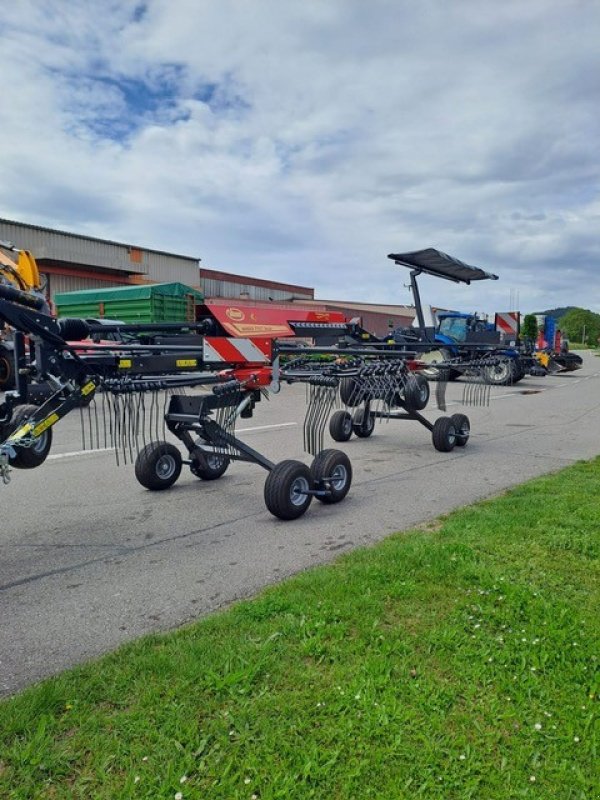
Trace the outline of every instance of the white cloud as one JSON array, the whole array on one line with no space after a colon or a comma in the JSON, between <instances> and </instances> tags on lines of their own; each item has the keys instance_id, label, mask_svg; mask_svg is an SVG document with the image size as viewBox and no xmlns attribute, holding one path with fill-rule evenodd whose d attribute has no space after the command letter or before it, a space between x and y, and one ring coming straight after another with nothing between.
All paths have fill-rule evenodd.
<instances>
[{"instance_id":1,"label":"white cloud","mask_svg":"<svg viewBox=\"0 0 600 800\"><path fill-rule=\"evenodd\" d=\"M431 279L424 281L423 298L435 304L487 310L506 308L510 293L517 290L523 311L573 303L600 310L598 181L600 37L600 10L594 2L563 3L558 0L483 2L326 0L319 2L156 0L136 4L22 0L1 8L0 23L5 91L0 116L0 176L6 188L0 216L200 256L205 266L316 286L319 297L409 302L405 275L386 258L386 253L434 246L501 276L494 285L459 287Z\"/></svg>"}]
</instances>

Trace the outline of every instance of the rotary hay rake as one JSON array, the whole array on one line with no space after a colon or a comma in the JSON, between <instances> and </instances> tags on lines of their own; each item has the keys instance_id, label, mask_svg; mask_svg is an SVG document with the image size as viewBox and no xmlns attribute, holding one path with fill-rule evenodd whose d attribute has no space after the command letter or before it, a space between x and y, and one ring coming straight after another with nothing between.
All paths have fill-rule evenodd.
<instances>
[{"instance_id":1,"label":"rotary hay rake","mask_svg":"<svg viewBox=\"0 0 600 800\"><path fill-rule=\"evenodd\" d=\"M440 417L432 423L420 413L428 405L431 395L429 382L421 371L428 367L413 354L405 351L401 354L394 345L367 345L337 352L340 404L344 407L336 410L330 418L329 433L335 441L346 442L354 435L360 438L368 438L374 433L376 420L401 420L416 421L431 432L433 445L439 452L449 452L456 446L465 447L470 437L470 420L463 412ZM438 409L446 411L445 393L451 374L459 371L464 378L462 386L462 406L484 406L489 404L491 389L486 380L486 372L492 360L488 357L484 359L473 359L469 362L454 360L440 364L435 383L435 398ZM289 373L295 374L302 368L311 368L308 359L297 359Z\"/></svg>"},{"instance_id":2,"label":"rotary hay rake","mask_svg":"<svg viewBox=\"0 0 600 800\"><path fill-rule=\"evenodd\" d=\"M304 356L282 365L280 356L299 351L283 344L274 351L249 340L203 336L193 359L178 357L190 355L190 346L125 344L87 346L84 352L67 341L86 337L91 327L83 320L56 320L39 311L38 300L23 292L0 286L0 319L14 327L17 391L7 393L0 407L0 477L7 484L11 468L30 469L42 465L51 449L53 426L69 413L80 413L83 448L112 447L119 462L134 462L137 481L151 491L164 490L175 484L185 464L201 480L218 480L234 460L256 463L268 472L264 490L265 505L274 516L287 520L303 515L314 497L326 505L343 501L352 483L352 466L345 452L323 447L325 427L336 402L356 410L347 436L349 411L337 410L330 419L330 432L337 441L346 441L353 432L360 436L370 436L376 417L415 419L431 431L437 450L449 450L468 441L468 418L459 414L431 423L418 412L429 400L429 385L418 373L419 362L400 353L371 348L307 348L306 354L329 354L333 361L315 362ZM290 458L276 464L235 436L236 420L252 416L256 403L270 392L278 392L282 382L306 384L307 408L304 424L304 447L314 457L310 466ZM39 407L28 403L30 378L48 381L53 392ZM439 406L443 408L444 381L435 387ZM176 369L180 363L195 365L195 371L183 374ZM166 438L167 431L183 445L184 453ZM24 343L29 337L29 355Z\"/></svg>"}]
</instances>

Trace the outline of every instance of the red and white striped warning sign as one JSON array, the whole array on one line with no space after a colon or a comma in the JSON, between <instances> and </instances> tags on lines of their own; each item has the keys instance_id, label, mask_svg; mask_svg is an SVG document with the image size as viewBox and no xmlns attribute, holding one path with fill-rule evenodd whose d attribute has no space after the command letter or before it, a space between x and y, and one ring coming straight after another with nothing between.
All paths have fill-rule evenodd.
<instances>
[{"instance_id":1,"label":"red and white striped warning sign","mask_svg":"<svg viewBox=\"0 0 600 800\"><path fill-rule=\"evenodd\" d=\"M497 312L495 315L495 326L496 330L509 336L517 338L519 331L519 312Z\"/></svg>"},{"instance_id":2,"label":"red and white striped warning sign","mask_svg":"<svg viewBox=\"0 0 600 800\"><path fill-rule=\"evenodd\" d=\"M263 351L268 349L269 344L261 341L265 350L262 350L257 341L243 338L215 337L205 337L203 343L203 356L205 363L252 364L267 364L270 360L270 353Z\"/></svg>"}]
</instances>

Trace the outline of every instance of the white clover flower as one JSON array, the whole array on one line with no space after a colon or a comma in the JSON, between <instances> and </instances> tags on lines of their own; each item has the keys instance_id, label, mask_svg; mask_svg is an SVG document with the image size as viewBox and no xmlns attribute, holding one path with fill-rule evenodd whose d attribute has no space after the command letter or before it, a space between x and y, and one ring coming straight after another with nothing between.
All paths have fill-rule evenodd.
<instances>
[{"instance_id":1,"label":"white clover flower","mask_svg":"<svg viewBox=\"0 0 600 800\"><path fill-rule=\"evenodd\" d=\"M140 776L138 775L137 774L134 778L134 784L137 784L140 780Z\"/></svg>"},{"instance_id":2,"label":"white clover flower","mask_svg":"<svg viewBox=\"0 0 600 800\"><path fill-rule=\"evenodd\" d=\"M533 775L531 775L529 779L532 783L536 781L536 777Z\"/></svg>"},{"instance_id":3,"label":"white clover flower","mask_svg":"<svg viewBox=\"0 0 600 800\"><path fill-rule=\"evenodd\" d=\"M174 796L174 800L182 800L183 796L182 792L176 792Z\"/></svg>"},{"instance_id":4,"label":"white clover flower","mask_svg":"<svg viewBox=\"0 0 600 800\"><path fill-rule=\"evenodd\" d=\"M535 730L539 731L543 728L542 727L541 723L535 723L534 727L535 729Z\"/></svg>"},{"instance_id":5,"label":"white clover flower","mask_svg":"<svg viewBox=\"0 0 600 800\"><path fill-rule=\"evenodd\" d=\"M462 761L466 760L466 755L464 754L460 754L459 759Z\"/></svg>"},{"instance_id":6,"label":"white clover flower","mask_svg":"<svg viewBox=\"0 0 600 800\"><path fill-rule=\"evenodd\" d=\"M180 779L180 784L182 784L186 782L187 780L187 775L183 775Z\"/></svg>"},{"instance_id":7,"label":"white clover flower","mask_svg":"<svg viewBox=\"0 0 600 800\"><path fill-rule=\"evenodd\" d=\"M580 740L581 739L577 736L574 737L574 742L578 743Z\"/></svg>"}]
</instances>

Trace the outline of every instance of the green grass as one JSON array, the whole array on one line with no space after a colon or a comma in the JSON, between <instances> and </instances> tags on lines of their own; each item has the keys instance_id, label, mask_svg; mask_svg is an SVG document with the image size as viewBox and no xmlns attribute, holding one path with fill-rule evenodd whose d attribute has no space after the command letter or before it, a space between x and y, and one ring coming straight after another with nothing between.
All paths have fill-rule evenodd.
<instances>
[{"instance_id":1,"label":"green grass","mask_svg":"<svg viewBox=\"0 0 600 800\"><path fill-rule=\"evenodd\" d=\"M436 798L579 800L600 797L598 730L600 594L600 459L529 483L497 499L454 513L423 529L391 537L380 545L348 555L331 566L312 570L203 621L169 635L148 637L100 660L43 683L0 705L0 798L161 798L236 799L313 798L337 800ZM281 537L295 536L293 522L281 529Z\"/></svg>"}]
</instances>

